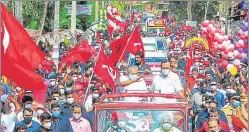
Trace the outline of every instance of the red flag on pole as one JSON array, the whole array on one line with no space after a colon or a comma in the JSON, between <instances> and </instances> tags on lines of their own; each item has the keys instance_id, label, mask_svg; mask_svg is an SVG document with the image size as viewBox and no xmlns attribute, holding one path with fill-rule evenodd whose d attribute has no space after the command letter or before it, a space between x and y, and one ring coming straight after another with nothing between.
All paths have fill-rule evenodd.
<instances>
[{"instance_id":1,"label":"red flag on pole","mask_svg":"<svg viewBox=\"0 0 249 132\"><path fill-rule=\"evenodd\" d=\"M126 58L125 59L126 55L126 48L127 42L130 37L130 34L128 34L124 36L112 42L111 42L110 46L112 50L112 53L109 58L112 60L112 64L115 65L115 63L116 63L120 60L125 60Z\"/></svg>"},{"instance_id":2,"label":"red flag on pole","mask_svg":"<svg viewBox=\"0 0 249 132\"><path fill-rule=\"evenodd\" d=\"M144 47L141 36L139 30L140 26L136 26L133 32L130 37L127 48L127 51L133 54L135 54L140 51L141 52L144 54Z\"/></svg>"},{"instance_id":3,"label":"red flag on pole","mask_svg":"<svg viewBox=\"0 0 249 132\"><path fill-rule=\"evenodd\" d=\"M36 44L31 38L23 27L15 18L6 8L1 2L1 12L2 22L1 20L2 31L1 35L2 41L2 55L6 56L12 63L16 63L28 69L35 70L38 66L42 61L46 55L46 54L39 49Z\"/></svg>"},{"instance_id":4,"label":"red flag on pole","mask_svg":"<svg viewBox=\"0 0 249 132\"><path fill-rule=\"evenodd\" d=\"M61 62L62 64L63 62L66 63L68 65L72 65L74 61L79 61L84 63L85 62L93 55L96 54L96 50L86 42L81 43L83 44L79 44L74 47L74 48L69 51L67 55L62 57Z\"/></svg>"},{"instance_id":5,"label":"red flag on pole","mask_svg":"<svg viewBox=\"0 0 249 132\"><path fill-rule=\"evenodd\" d=\"M33 91L37 90L41 90L45 91L44 79L39 75L34 72L34 69L36 69L40 63L44 60L45 55L37 46L32 40L22 26L6 8L1 2L1 13L2 17L1 26L2 30L1 35L1 43L2 41L1 48L2 46L1 53L1 57L2 63L1 68L2 74L14 82L20 87L26 90L30 90ZM45 95L44 98L45 100Z\"/></svg>"},{"instance_id":6,"label":"red flag on pole","mask_svg":"<svg viewBox=\"0 0 249 132\"><path fill-rule=\"evenodd\" d=\"M111 60L104 54L103 50L100 49L98 59L95 66L94 71L97 76L101 78L101 80L102 80L111 86L114 86L114 82L116 79L118 75L117 69L113 66Z\"/></svg>"}]
</instances>

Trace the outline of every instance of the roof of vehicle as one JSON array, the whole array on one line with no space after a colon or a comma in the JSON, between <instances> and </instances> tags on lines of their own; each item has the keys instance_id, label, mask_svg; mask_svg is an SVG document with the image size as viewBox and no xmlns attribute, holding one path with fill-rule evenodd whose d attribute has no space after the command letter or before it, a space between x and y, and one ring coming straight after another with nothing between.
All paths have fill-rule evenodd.
<instances>
[{"instance_id":1,"label":"roof of vehicle","mask_svg":"<svg viewBox=\"0 0 249 132\"><path fill-rule=\"evenodd\" d=\"M135 102L121 101L106 101L106 99L110 99L111 98L113 99L123 97L140 97L144 98L151 97L157 97L171 99L180 99L180 97L179 95L171 94L150 93L113 93L111 94L107 94L101 97L99 103L98 103L96 108L99 109L122 109L126 108L143 109L163 109L167 108L178 109L185 109L186 107L187 102L165 102L139 101ZM168 105L165 105L166 104ZM158 107L155 107L156 106Z\"/></svg>"},{"instance_id":2,"label":"roof of vehicle","mask_svg":"<svg viewBox=\"0 0 249 132\"><path fill-rule=\"evenodd\" d=\"M154 42L156 45L157 42L155 38L151 37L144 37L146 38L142 38L142 41L144 44L147 43L153 44Z\"/></svg>"},{"instance_id":3,"label":"roof of vehicle","mask_svg":"<svg viewBox=\"0 0 249 132\"><path fill-rule=\"evenodd\" d=\"M163 52L159 51L157 52L146 52L145 54L145 58L149 57L153 57L158 58L166 57L166 56ZM135 58L135 56L131 54L131 57L129 58Z\"/></svg>"}]
</instances>

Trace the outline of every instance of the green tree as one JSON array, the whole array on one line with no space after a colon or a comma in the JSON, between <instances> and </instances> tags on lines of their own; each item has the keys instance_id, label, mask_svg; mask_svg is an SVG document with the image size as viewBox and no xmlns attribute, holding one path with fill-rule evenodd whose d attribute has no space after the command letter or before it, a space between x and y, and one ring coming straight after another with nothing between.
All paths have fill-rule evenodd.
<instances>
[{"instance_id":1,"label":"green tree","mask_svg":"<svg viewBox=\"0 0 249 132\"><path fill-rule=\"evenodd\" d=\"M120 16L123 12L126 6L126 3L122 1L112 1L111 4L117 9L120 14Z\"/></svg>"},{"instance_id":2,"label":"green tree","mask_svg":"<svg viewBox=\"0 0 249 132\"><path fill-rule=\"evenodd\" d=\"M41 16L42 16L43 8L44 4L43 1L23 1L22 7L23 9L23 18L26 24L27 24L27 28L35 29L37 30L39 28L39 24Z\"/></svg>"},{"instance_id":3,"label":"green tree","mask_svg":"<svg viewBox=\"0 0 249 132\"><path fill-rule=\"evenodd\" d=\"M87 3L87 4L92 6L91 15L89 16L87 21L88 25L91 25L95 20L95 1L90 1L88 2Z\"/></svg>"}]
</instances>

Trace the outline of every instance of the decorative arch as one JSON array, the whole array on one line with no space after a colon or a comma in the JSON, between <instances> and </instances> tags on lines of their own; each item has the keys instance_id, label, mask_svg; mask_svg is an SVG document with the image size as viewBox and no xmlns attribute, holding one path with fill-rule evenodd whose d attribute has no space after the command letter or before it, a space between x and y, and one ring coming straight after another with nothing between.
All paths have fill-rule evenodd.
<instances>
[{"instance_id":1,"label":"decorative arch","mask_svg":"<svg viewBox=\"0 0 249 132\"><path fill-rule=\"evenodd\" d=\"M202 49L205 48L205 50L209 51L209 46L206 40L200 37L193 37L195 38L188 39L185 44L185 48L189 48L190 46L197 47Z\"/></svg>"}]
</instances>

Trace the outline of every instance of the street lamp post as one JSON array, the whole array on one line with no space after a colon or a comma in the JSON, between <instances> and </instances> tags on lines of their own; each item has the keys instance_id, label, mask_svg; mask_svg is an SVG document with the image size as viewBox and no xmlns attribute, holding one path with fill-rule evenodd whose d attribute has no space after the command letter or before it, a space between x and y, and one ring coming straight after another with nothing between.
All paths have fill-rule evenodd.
<instances>
[{"instance_id":1,"label":"street lamp post","mask_svg":"<svg viewBox=\"0 0 249 132\"><path fill-rule=\"evenodd\" d=\"M58 69L58 65L59 61L58 63L59 53L59 40L60 42L59 38L60 40L59 33L59 17L60 5L60 1L55 1L55 6L54 21L54 40L53 47L52 58L54 62L54 63Z\"/></svg>"}]
</instances>

